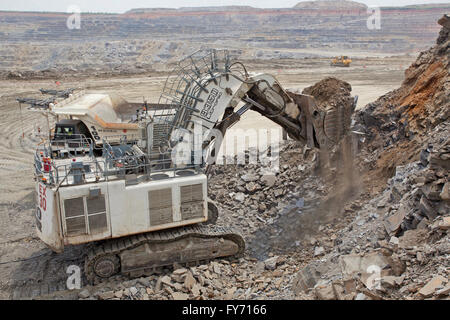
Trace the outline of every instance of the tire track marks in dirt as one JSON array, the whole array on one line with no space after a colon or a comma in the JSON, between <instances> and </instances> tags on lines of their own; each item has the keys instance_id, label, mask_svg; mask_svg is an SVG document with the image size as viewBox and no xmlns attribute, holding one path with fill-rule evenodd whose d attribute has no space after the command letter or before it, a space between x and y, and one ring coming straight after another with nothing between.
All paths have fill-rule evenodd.
<instances>
[{"instance_id":1,"label":"tire track marks in dirt","mask_svg":"<svg viewBox=\"0 0 450 320\"><path fill-rule=\"evenodd\" d=\"M16 95L3 95L0 104L0 152L1 156L0 167L0 203L7 201L17 201L26 194L34 185L33 178L33 159L35 150L41 139L36 135L38 126L42 129L47 127L46 120L39 112L28 111L24 105L20 111L19 105L16 100Z\"/></svg>"}]
</instances>

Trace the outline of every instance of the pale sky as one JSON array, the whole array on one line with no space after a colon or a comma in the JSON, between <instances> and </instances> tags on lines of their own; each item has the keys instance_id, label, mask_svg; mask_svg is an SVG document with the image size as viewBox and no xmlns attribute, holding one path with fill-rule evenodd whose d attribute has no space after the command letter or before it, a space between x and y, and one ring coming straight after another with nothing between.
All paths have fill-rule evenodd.
<instances>
[{"instance_id":1,"label":"pale sky","mask_svg":"<svg viewBox=\"0 0 450 320\"><path fill-rule=\"evenodd\" d=\"M99 12L122 13L133 8L157 8L161 7L170 8L208 6L239 5L247 5L260 8L285 8L292 7L302 0L188 0L190 1L182 0L0 0L0 10L29 11L48 11L67 12L70 7L74 5L79 7L82 12ZM358 2L364 3L368 5L385 6L392 6L416 4L445 3L450 3L450 0L359 0Z\"/></svg>"}]
</instances>

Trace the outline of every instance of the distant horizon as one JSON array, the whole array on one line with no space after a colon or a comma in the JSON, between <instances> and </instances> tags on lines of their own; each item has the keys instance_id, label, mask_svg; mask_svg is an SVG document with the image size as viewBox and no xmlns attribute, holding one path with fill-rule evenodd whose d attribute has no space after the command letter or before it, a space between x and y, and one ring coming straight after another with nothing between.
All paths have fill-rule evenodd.
<instances>
[{"instance_id":1,"label":"distant horizon","mask_svg":"<svg viewBox=\"0 0 450 320\"><path fill-rule=\"evenodd\" d=\"M0 11L15 12L46 13L67 13L69 7L74 5L79 7L82 13L117 14L122 14L134 9L159 9L178 10L184 8L201 8L240 7L251 7L257 9L290 9L299 3L311 0L280 0L276 1L270 0L192 0L188 2L180 0L165 0L161 6L161 2L153 5L144 0L128 0L125 5L117 0L43 0L31 3L26 0L17 0L12 3L7 0L0 0L0 2L8 1L8 3L0 3ZM422 0L403 0L395 1L397 4L392 4L393 0L362 0L358 1L354 1L368 6L391 7L401 7L417 5L449 5L450 1ZM271 6L271 3L277 3L279 6Z\"/></svg>"}]
</instances>

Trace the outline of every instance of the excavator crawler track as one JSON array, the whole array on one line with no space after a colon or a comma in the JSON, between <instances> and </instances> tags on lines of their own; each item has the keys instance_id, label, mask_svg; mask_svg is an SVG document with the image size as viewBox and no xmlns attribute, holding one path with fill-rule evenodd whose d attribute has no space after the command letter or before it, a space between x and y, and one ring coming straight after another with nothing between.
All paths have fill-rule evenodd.
<instances>
[{"instance_id":1,"label":"excavator crawler track","mask_svg":"<svg viewBox=\"0 0 450 320\"><path fill-rule=\"evenodd\" d=\"M245 247L244 239L231 228L212 225L196 225L185 227L137 235L111 240L96 244L89 252L85 261L85 274L89 283L94 284L100 283L110 277L120 273L127 276L134 277L151 273L165 266L197 264L201 261L208 261L216 258L239 257L244 253Z\"/></svg>"}]
</instances>

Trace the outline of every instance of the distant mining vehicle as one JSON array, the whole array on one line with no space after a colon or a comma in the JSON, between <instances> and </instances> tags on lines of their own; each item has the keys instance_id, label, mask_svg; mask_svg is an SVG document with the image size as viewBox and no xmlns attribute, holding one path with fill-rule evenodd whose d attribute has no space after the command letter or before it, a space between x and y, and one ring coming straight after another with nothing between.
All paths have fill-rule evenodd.
<instances>
[{"instance_id":1,"label":"distant mining vehicle","mask_svg":"<svg viewBox=\"0 0 450 320\"><path fill-rule=\"evenodd\" d=\"M119 273L135 276L153 272L157 268L177 264L189 264L220 257L236 256L244 252L245 244L243 238L230 227L219 227L214 224L218 215L218 207L208 198L206 168L223 141L217 137L225 134L228 128L235 124L245 112L251 109L270 119L284 128L291 138L315 148L327 149L332 147L349 127L351 114L337 105L327 110L319 108L312 97L285 91L273 76L266 74L249 74L241 61L232 62L227 50L209 50L198 52L179 62L173 73L169 75L158 103L150 104L130 103L115 95L96 93L76 92L60 96L58 92L44 91L53 94L54 98L41 101L20 98L19 102L29 104L31 110L45 111L46 116L56 116L56 125L35 152L36 208L36 227L39 238L56 252L62 252L65 246L92 242L86 257L84 272L92 284ZM189 147L189 152L179 159L178 147Z\"/></svg>"},{"instance_id":2,"label":"distant mining vehicle","mask_svg":"<svg viewBox=\"0 0 450 320\"><path fill-rule=\"evenodd\" d=\"M331 66L344 67L350 67L350 65L352 62L352 60L347 56L342 56L338 57L335 57L331 62Z\"/></svg>"}]
</instances>

